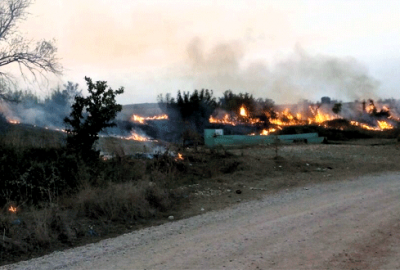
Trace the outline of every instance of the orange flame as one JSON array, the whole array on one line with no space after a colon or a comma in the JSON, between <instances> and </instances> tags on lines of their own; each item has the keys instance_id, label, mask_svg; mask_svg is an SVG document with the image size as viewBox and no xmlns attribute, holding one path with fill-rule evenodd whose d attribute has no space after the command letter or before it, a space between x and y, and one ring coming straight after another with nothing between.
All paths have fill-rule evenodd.
<instances>
[{"instance_id":1,"label":"orange flame","mask_svg":"<svg viewBox=\"0 0 400 270\"><path fill-rule=\"evenodd\" d=\"M137 115L133 115L131 118L132 121L142 123L140 124L144 124L144 120L145 122L144 118Z\"/></svg>"},{"instance_id":2,"label":"orange flame","mask_svg":"<svg viewBox=\"0 0 400 270\"><path fill-rule=\"evenodd\" d=\"M369 130L377 131L381 131L389 129L393 129L394 128L392 125L385 121L381 120L382 121L377 121L378 127L374 127L366 124L355 121L350 121L351 125L356 126L358 126L364 129Z\"/></svg>"},{"instance_id":3,"label":"orange flame","mask_svg":"<svg viewBox=\"0 0 400 270\"><path fill-rule=\"evenodd\" d=\"M377 121L378 125L381 130L391 129L395 128L392 125L385 121Z\"/></svg>"},{"instance_id":4,"label":"orange flame","mask_svg":"<svg viewBox=\"0 0 400 270\"><path fill-rule=\"evenodd\" d=\"M275 132L277 130L274 128L269 128L271 129L266 130L268 129L263 129L261 133L260 134L260 135L265 136L269 135L271 132Z\"/></svg>"},{"instance_id":5,"label":"orange flame","mask_svg":"<svg viewBox=\"0 0 400 270\"><path fill-rule=\"evenodd\" d=\"M13 213L16 213L17 211L17 207L10 206L8 210Z\"/></svg>"},{"instance_id":6,"label":"orange flame","mask_svg":"<svg viewBox=\"0 0 400 270\"><path fill-rule=\"evenodd\" d=\"M318 124L322 124L323 122L333 120L337 118L337 117L328 114L324 114L320 112L318 108L316 109L315 109L311 106L309 106L309 108L312 114L313 114L313 118L309 118L308 120L309 124L314 124L312 123Z\"/></svg>"},{"instance_id":7,"label":"orange flame","mask_svg":"<svg viewBox=\"0 0 400 270\"><path fill-rule=\"evenodd\" d=\"M278 126L279 127L274 128L264 129L261 131L259 135L263 136L267 136L271 134L270 133L277 131L278 129L282 129L282 128ZM252 136L256 135L256 133L250 133L252 134L248 134Z\"/></svg>"},{"instance_id":8,"label":"orange flame","mask_svg":"<svg viewBox=\"0 0 400 270\"><path fill-rule=\"evenodd\" d=\"M150 120L164 120L168 119L168 115L164 114L163 115L159 115L148 117L144 117L137 115L133 114L131 118L131 121L137 122L143 124L145 124L145 121Z\"/></svg>"},{"instance_id":9,"label":"orange flame","mask_svg":"<svg viewBox=\"0 0 400 270\"><path fill-rule=\"evenodd\" d=\"M209 121L209 123L223 124L235 126L238 124L242 123L245 124L252 124L252 125L256 124L260 122L260 120L256 118L253 118L247 117L247 113L243 106L240 110L241 111L240 114L242 117L243 118L232 117L228 114L225 114L223 118L216 118L212 116L210 116ZM244 111L241 110L243 109Z\"/></svg>"},{"instance_id":10,"label":"orange flame","mask_svg":"<svg viewBox=\"0 0 400 270\"><path fill-rule=\"evenodd\" d=\"M209 121L210 123L225 124L231 125L235 126L237 123L232 119L231 118L229 115L230 114L225 114L225 116L221 119L214 118L213 116L210 116Z\"/></svg>"},{"instance_id":11,"label":"orange flame","mask_svg":"<svg viewBox=\"0 0 400 270\"><path fill-rule=\"evenodd\" d=\"M369 113L373 113L374 110L376 110L376 108L374 104L369 104L366 108L366 112Z\"/></svg>"},{"instance_id":12,"label":"orange flame","mask_svg":"<svg viewBox=\"0 0 400 270\"><path fill-rule=\"evenodd\" d=\"M318 108L309 105L309 117L305 117L300 113L291 113L288 108L287 108L280 112L275 112L277 118L270 118L269 122L274 125L274 129L280 129L284 126L302 125L311 124L327 127L329 125L325 122L341 118L331 113L324 113ZM257 118L253 118L249 117L244 105L242 105L239 112L241 117L231 117L228 113L222 118L217 118L212 116L208 119L210 123L228 124L234 126L240 124L252 124L263 123ZM350 124L364 129L378 131L392 129L395 127L386 120L377 120L375 127L367 124L354 121L350 121ZM262 131L260 135L267 135L274 131L270 128ZM371 104L366 109L366 111L371 112L376 109L375 105ZM400 119L390 115L389 119L393 121L400 121ZM381 111L385 111L389 112L389 108L384 106ZM249 135L256 135L255 132ZM266 113L267 117L268 113Z\"/></svg>"},{"instance_id":13,"label":"orange flame","mask_svg":"<svg viewBox=\"0 0 400 270\"><path fill-rule=\"evenodd\" d=\"M350 123L351 125L360 127L367 130L375 130L377 129L366 124L355 121L350 121Z\"/></svg>"},{"instance_id":14,"label":"orange flame","mask_svg":"<svg viewBox=\"0 0 400 270\"><path fill-rule=\"evenodd\" d=\"M270 119L270 123L273 124L281 126L285 126L296 125L305 124L305 121L302 120L302 115L299 113L295 116L290 112L288 108L285 109L285 110L279 113L278 111L277 113L277 117L279 118L274 119Z\"/></svg>"},{"instance_id":15,"label":"orange flame","mask_svg":"<svg viewBox=\"0 0 400 270\"><path fill-rule=\"evenodd\" d=\"M16 120L8 120L9 123L14 124L20 124L20 121Z\"/></svg>"},{"instance_id":16,"label":"orange flame","mask_svg":"<svg viewBox=\"0 0 400 270\"><path fill-rule=\"evenodd\" d=\"M184 160L183 155L180 153L178 153L178 155L175 159L176 161L180 160Z\"/></svg>"},{"instance_id":17,"label":"orange flame","mask_svg":"<svg viewBox=\"0 0 400 270\"><path fill-rule=\"evenodd\" d=\"M55 128L54 130L59 131L65 133L66 133L68 132L64 129Z\"/></svg>"},{"instance_id":18,"label":"orange flame","mask_svg":"<svg viewBox=\"0 0 400 270\"><path fill-rule=\"evenodd\" d=\"M150 139L144 136L142 136L137 133L132 131L131 134L131 136L124 138L127 140L143 141L149 141Z\"/></svg>"},{"instance_id":19,"label":"orange flame","mask_svg":"<svg viewBox=\"0 0 400 270\"><path fill-rule=\"evenodd\" d=\"M244 106L242 105L240 109L240 115L244 117L247 117L248 115L246 110Z\"/></svg>"}]
</instances>

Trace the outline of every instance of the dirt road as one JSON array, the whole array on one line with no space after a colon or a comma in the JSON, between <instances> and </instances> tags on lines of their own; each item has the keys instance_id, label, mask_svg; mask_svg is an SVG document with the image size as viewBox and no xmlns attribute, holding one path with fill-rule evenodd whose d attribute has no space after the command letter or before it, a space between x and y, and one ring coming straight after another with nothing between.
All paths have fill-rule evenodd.
<instances>
[{"instance_id":1,"label":"dirt road","mask_svg":"<svg viewBox=\"0 0 400 270\"><path fill-rule=\"evenodd\" d=\"M335 181L282 191L259 200L239 204L221 211L213 212L145 229L85 246L52 254L36 259L2 267L1 269L303 269L400 269L400 173L387 173L342 181Z\"/></svg>"}]
</instances>

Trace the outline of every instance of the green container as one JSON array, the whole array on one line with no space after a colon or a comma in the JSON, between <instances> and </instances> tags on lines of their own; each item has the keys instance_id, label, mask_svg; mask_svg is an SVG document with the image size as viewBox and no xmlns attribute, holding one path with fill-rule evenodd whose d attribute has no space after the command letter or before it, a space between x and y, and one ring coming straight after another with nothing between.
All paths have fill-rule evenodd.
<instances>
[{"instance_id":1,"label":"green container","mask_svg":"<svg viewBox=\"0 0 400 270\"><path fill-rule=\"evenodd\" d=\"M306 142L307 143L322 143L325 137L318 137L318 133L291 134L289 135L270 135L266 136L258 135L223 135L223 130L221 129L217 130L213 129L204 129L204 137L205 145L210 148L215 147L219 145L224 146L238 146L247 145L268 144L272 144L277 139L282 143Z\"/></svg>"}]
</instances>

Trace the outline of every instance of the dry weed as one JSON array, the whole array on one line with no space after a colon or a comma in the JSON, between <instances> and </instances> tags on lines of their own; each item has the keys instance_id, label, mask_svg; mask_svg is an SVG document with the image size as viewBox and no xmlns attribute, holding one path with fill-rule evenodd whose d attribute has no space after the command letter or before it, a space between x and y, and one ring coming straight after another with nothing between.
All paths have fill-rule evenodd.
<instances>
[{"instance_id":1,"label":"dry weed","mask_svg":"<svg viewBox=\"0 0 400 270\"><path fill-rule=\"evenodd\" d=\"M105 188L98 188L87 186L78 193L74 202L74 207L82 214L87 217L96 219L105 220L131 222L140 219L154 217L158 211L164 211L170 206L169 194L155 183L142 181L138 183L131 182L112 184Z\"/></svg>"}]
</instances>

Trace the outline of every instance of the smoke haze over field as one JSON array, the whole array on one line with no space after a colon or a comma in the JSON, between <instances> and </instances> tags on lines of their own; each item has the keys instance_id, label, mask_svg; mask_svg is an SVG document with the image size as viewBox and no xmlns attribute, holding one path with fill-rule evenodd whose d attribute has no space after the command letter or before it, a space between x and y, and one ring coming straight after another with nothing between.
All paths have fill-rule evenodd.
<instances>
[{"instance_id":1,"label":"smoke haze over field","mask_svg":"<svg viewBox=\"0 0 400 270\"><path fill-rule=\"evenodd\" d=\"M268 97L283 102L295 102L301 99L317 100L322 96L328 95L347 100L353 100L367 97L376 98L379 82L370 76L367 69L356 60L352 58L339 58L320 55L312 56L298 46L294 53L271 68L264 61L252 62L244 67L240 67L243 60L244 54L240 44L220 44L212 48L209 52L205 52L200 39L194 39L188 47L189 72L186 79L196 85L212 85L214 89L233 89L233 91L249 92L259 97Z\"/></svg>"},{"instance_id":2,"label":"smoke haze over field","mask_svg":"<svg viewBox=\"0 0 400 270\"><path fill-rule=\"evenodd\" d=\"M135 1L125 0L114 1L108 0L36 0L30 10L31 16L21 24L21 32L29 38L36 40L56 38L60 59L65 68L64 77L51 81L55 84L70 81L84 85L84 75L96 80L105 80L114 89L124 85L126 92L117 100L123 104L154 102L159 93L174 93L178 90L187 91L204 88L213 89L217 96L228 88L235 92L246 91L258 97L268 97L279 103L292 103L304 98L316 100L325 95L345 101L357 98L398 98L400 48L400 25L398 17L400 2L387 0L384 4L376 0L326 0L322 6L319 1L271 1L267 0L227 1L139 0Z\"/></svg>"}]
</instances>

